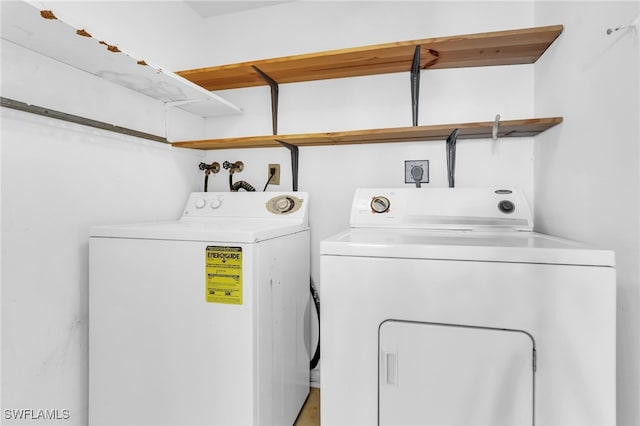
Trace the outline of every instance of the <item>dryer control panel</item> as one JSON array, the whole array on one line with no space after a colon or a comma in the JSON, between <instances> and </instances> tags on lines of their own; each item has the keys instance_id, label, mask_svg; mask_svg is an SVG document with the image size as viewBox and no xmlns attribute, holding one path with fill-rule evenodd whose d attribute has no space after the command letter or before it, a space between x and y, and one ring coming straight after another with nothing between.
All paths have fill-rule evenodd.
<instances>
[{"instance_id":1,"label":"dryer control panel","mask_svg":"<svg viewBox=\"0 0 640 426\"><path fill-rule=\"evenodd\" d=\"M432 229L475 229L500 228L531 231L533 227L532 214L525 197L519 189L491 188L380 188L365 188L356 190L351 211L351 227L378 227Z\"/></svg>"}]
</instances>

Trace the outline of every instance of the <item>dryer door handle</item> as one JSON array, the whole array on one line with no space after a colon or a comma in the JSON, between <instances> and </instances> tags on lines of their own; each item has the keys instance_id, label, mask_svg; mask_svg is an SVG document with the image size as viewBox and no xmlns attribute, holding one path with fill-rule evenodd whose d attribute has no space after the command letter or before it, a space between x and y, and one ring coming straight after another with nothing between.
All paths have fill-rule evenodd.
<instances>
[{"instance_id":1,"label":"dryer door handle","mask_svg":"<svg viewBox=\"0 0 640 426\"><path fill-rule=\"evenodd\" d=\"M398 385L398 354L395 352L383 352L383 359L384 367L383 371L384 377L384 385Z\"/></svg>"}]
</instances>

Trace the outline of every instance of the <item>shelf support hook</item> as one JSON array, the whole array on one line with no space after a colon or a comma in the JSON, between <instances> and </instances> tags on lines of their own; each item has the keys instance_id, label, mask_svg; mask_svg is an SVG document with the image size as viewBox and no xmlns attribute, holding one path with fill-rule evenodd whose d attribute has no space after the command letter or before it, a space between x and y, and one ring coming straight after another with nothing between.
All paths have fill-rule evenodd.
<instances>
[{"instance_id":1,"label":"shelf support hook","mask_svg":"<svg viewBox=\"0 0 640 426\"><path fill-rule=\"evenodd\" d=\"M278 117L278 106L279 88L277 82L276 82L264 72L254 65L251 66L271 88L271 95L272 117L272 129L273 135L277 135Z\"/></svg>"},{"instance_id":2,"label":"shelf support hook","mask_svg":"<svg viewBox=\"0 0 640 426\"><path fill-rule=\"evenodd\" d=\"M494 122L492 128L492 139L497 142L499 130L500 114L496 114Z\"/></svg>"},{"instance_id":3,"label":"shelf support hook","mask_svg":"<svg viewBox=\"0 0 640 426\"><path fill-rule=\"evenodd\" d=\"M411 73L411 87L412 109L413 126L418 126L418 115L419 97L420 75L420 59L421 49L419 45L415 49L413 59Z\"/></svg>"},{"instance_id":4,"label":"shelf support hook","mask_svg":"<svg viewBox=\"0 0 640 426\"><path fill-rule=\"evenodd\" d=\"M298 175L299 153L299 148L296 146L288 143L281 140L276 139L276 141L289 150L291 155L292 175L292 188L294 192L298 192Z\"/></svg>"}]
</instances>

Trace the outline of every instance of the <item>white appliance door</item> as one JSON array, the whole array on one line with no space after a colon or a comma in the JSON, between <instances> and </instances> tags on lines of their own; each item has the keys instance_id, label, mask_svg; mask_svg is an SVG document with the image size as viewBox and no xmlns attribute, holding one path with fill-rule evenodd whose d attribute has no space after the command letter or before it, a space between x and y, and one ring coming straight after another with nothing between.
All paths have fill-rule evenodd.
<instances>
[{"instance_id":1,"label":"white appliance door","mask_svg":"<svg viewBox=\"0 0 640 426\"><path fill-rule=\"evenodd\" d=\"M208 252L207 247L216 243L109 238L91 238L90 269L89 424L97 426L136 425L248 425L256 422L255 385L256 371L253 316L255 297L253 285L254 245L242 245L242 304L210 303L206 300L207 287L205 258Z\"/></svg>"},{"instance_id":2,"label":"white appliance door","mask_svg":"<svg viewBox=\"0 0 640 426\"><path fill-rule=\"evenodd\" d=\"M531 336L521 331L484 328L453 325L389 320L382 323L379 330L379 425L525 425L534 423L534 389L535 347Z\"/></svg>"}]
</instances>

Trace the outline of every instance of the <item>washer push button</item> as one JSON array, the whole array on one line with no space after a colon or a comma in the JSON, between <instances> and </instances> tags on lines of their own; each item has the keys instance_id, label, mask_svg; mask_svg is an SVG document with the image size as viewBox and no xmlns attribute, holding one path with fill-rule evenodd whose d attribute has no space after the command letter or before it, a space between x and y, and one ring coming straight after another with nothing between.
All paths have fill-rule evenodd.
<instances>
[{"instance_id":1,"label":"washer push button","mask_svg":"<svg viewBox=\"0 0 640 426\"><path fill-rule=\"evenodd\" d=\"M501 212L506 214L510 214L514 212L515 210L515 204L511 201L507 200L503 200L498 203L498 207Z\"/></svg>"}]
</instances>

